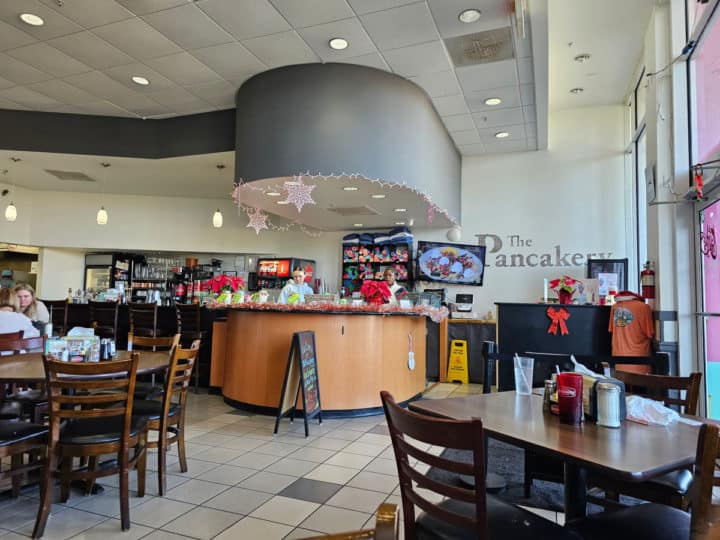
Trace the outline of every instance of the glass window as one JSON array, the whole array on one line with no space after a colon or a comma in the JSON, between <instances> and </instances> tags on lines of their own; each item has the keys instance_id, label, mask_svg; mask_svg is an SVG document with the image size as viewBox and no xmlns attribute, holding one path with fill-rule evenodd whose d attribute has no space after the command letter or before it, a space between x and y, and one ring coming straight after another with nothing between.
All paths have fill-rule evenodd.
<instances>
[{"instance_id":1,"label":"glass window","mask_svg":"<svg viewBox=\"0 0 720 540\"><path fill-rule=\"evenodd\" d=\"M638 266L642 265L647 259L647 197L645 172L647 165L646 142L647 142L646 131L644 128L638 137L635 144L635 179L636 201L636 215L637 253L636 252Z\"/></svg>"},{"instance_id":2,"label":"glass window","mask_svg":"<svg viewBox=\"0 0 720 540\"><path fill-rule=\"evenodd\" d=\"M720 158L720 9L709 22L702 35L699 43L692 56L691 77L693 82L694 98L693 114L691 114L691 131L693 139L693 163L704 162Z\"/></svg>"},{"instance_id":3,"label":"glass window","mask_svg":"<svg viewBox=\"0 0 720 540\"><path fill-rule=\"evenodd\" d=\"M635 90L635 109L636 113L635 118L635 128L639 127L644 123L646 112L646 105L648 82L647 78L645 76L645 71L643 68Z\"/></svg>"},{"instance_id":4,"label":"glass window","mask_svg":"<svg viewBox=\"0 0 720 540\"><path fill-rule=\"evenodd\" d=\"M700 214L702 267L703 310L706 314L704 318L704 334L706 371L707 411L708 416L715 419L720 418L720 315L720 261L717 242L720 238L720 200L703 210Z\"/></svg>"}]
</instances>

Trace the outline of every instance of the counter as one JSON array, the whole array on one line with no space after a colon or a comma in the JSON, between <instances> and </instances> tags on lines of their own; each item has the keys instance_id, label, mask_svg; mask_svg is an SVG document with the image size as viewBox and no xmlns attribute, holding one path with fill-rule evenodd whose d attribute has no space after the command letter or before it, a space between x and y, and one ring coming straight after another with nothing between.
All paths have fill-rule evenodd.
<instances>
[{"instance_id":1,"label":"counter","mask_svg":"<svg viewBox=\"0 0 720 540\"><path fill-rule=\"evenodd\" d=\"M266 414L276 414L293 332L311 330L315 332L319 381L323 416L350 416L382 413L379 391L388 389L399 403L419 397L426 383L425 317L415 313L342 310L338 312L283 309L267 309L257 310L234 306L228 310L227 321L215 320L213 333L210 385L219 387L226 401L237 407ZM413 337L415 369L408 368L409 334Z\"/></svg>"}]
</instances>

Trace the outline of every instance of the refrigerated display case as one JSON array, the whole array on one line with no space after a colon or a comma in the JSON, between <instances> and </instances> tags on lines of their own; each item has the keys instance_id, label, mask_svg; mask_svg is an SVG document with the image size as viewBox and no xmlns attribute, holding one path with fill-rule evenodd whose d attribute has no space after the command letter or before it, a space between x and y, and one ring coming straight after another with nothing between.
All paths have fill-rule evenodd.
<instances>
[{"instance_id":1,"label":"refrigerated display case","mask_svg":"<svg viewBox=\"0 0 720 540\"><path fill-rule=\"evenodd\" d=\"M313 288L314 283L313 280L315 272L315 261L311 260L294 258L276 258L272 259L259 259L257 263L257 289L282 289L288 280L292 278L292 272L294 268L302 268L305 273L305 282Z\"/></svg>"}]
</instances>

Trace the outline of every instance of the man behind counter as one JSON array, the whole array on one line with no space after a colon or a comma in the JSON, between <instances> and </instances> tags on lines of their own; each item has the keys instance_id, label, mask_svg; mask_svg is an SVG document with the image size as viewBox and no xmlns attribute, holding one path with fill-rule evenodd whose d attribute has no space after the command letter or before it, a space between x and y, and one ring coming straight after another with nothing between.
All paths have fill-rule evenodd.
<instances>
[{"instance_id":1,"label":"man behind counter","mask_svg":"<svg viewBox=\"0 0 720 540\"><path fill-rule=\"evenodd\" d=\"M293 279L289 281L282 290L278 299L278 303L285 304L292 304L305 303L305 294L313 294L313 290L305 283L305 271L300 267L296 267L293 271Z\"/></svg>"}]
</instances>

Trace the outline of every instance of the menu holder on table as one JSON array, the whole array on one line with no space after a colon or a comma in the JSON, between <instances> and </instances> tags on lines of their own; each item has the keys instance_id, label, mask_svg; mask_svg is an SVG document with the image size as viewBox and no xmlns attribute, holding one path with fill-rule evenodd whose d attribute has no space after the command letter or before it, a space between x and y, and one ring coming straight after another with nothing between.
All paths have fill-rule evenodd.
<instances>
[{"instance_id":1,"label":"menu holder on table","mask_svg":"<svg viewBox=\"0 0 720 540\"><path fill-rule=\"evenodd\" d=\"M53 338L46 340L45 350L45 354L65 361L76 362L97 362L100 358L100 342L98 336L74 337L65 336L57 339Z\"/></svg>"}]
</instances>

